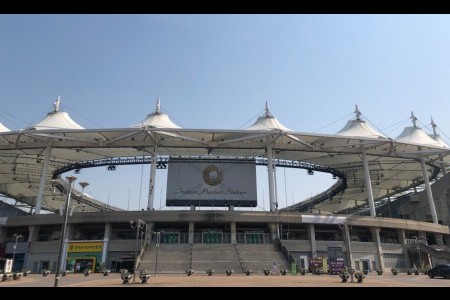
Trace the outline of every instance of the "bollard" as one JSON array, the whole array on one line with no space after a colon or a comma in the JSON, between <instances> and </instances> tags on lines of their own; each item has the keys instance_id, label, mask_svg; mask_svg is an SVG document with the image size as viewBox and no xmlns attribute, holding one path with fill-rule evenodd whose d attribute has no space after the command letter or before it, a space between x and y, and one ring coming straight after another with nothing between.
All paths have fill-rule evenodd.
<instances>
[{"instance_id":1,"label":"bollard","mask_svg":"<svg viewBox=\"0 0 450 300\"><path fill-rule=\"evenodd\" d=\"M358 283L362 283L364 278L365 278L365 275L363 273L357 272L359 273L355 273L354 275L357 280Z\"/></svg>"},{"instance_id":2,"label":"bollard","mask_svg":"<svg viewBox=\"0 0 450 300\"><path fill-rule=\"evenodd\" d=\"M128 284L132 278L133 276L132 274L124 273L121 274L121 279L123 280L123 284Z\"/></svg>"},{"instance_id":3,"label":"bollard","mask_svg":"<svg viewBox=\"0 0 450 300\"><path fill-rule=\"evenodd\" d=\"M145 273L141 273L139 276L139 277L141 280L141 284L143 284L147 283L147 282L150 277L150 275Z\"/></svg>"},{"instance_id":4,"label":"bollard","mask_svg":"<svg viewBox=\"0 0 450 300\"><path fill-rule=\"evenodd\" d=\"M350 277L349 273L345 272L344 273L340 273L339 276L340 277L342 281L340 282L344 283L347 282L349 277Z\"/></svg>"},{"instance_id":5,"label":"bollard","mask_svg":"<svg viewBox=\"0 0 450 300\"><path fill-rule=\"evenodd\" d=\"M4 281L9 280L11 278L11 274L9 273L5 273L6 274L2 274L1 278L3 282Z\"/></svg>"}]
</instances>

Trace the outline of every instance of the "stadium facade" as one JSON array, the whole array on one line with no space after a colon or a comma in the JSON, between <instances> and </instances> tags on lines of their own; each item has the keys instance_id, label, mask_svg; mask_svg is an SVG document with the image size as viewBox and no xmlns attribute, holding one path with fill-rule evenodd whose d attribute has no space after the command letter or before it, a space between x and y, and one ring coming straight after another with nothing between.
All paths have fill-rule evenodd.
<instances>
[{"instance_id":1,"label":"stadium facade","mask_svg":"<svg viewBox=\"0 0 450 300\"><path fill-rule=\"evenodd\" d=\"M184 129L175 124L161 110L158 98L156 110L142 122L127 128L99 129L84 129L61 110L59 97L52 111L41 121L29 128L12 132L0 123L0 192L5 198L14 199L21 210L0 200L0 257L14 257L14 270L29 269L37 273L45 269L56 271L61 237L63 244L62 268L77 272L104 267L117 271L122 268L148 269L160 273L179 273L191 269L202 272L212 269L221 272L230 269L239 272L296 267L310 269L325 258L332 270L345 265L358 270L384 270L427 266L450 261L449 237L450 177L446 172L450 148L438 134L433 121L433 133L427 134L419 127L412 113L412 124L393 140L369 126L358 109L342 130L332 135L296 132L282 125L270 112L268 106L252 126L244 130ZM103 166L113 170L117 164L151 164L147 211L126 211L110 206L75 189L65 176L68 171ZM306 169L308 173L328 172L337 180L329 189L311 198L284 208L278 209L275 167ZM257 164L267 166L270 211L254 211L241 209L257 205L254 169ZM167 203L184 209L176 210L154 210L154 188L157 170L169 168ZM58 210L66 199L71 202L65 237L61 236L63 219ZM227 210L199 210L206 206L224 206Z\"/></svg>"}]
</instances>

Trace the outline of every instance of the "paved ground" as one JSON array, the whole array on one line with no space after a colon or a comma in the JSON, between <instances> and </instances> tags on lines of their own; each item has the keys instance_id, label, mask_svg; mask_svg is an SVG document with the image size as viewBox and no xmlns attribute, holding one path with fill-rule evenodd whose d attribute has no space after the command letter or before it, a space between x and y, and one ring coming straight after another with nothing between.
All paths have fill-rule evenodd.
<instances>
[{"instance_id":1,"label":"paved ground","mask_svg":"<svg viewBox=\"0 0 450 300\"><path fill-rule=\"evenodd\" d=\"M209 276L202 274L195 274L189 277L185 275L174 275L158 274L156 277L152 276L147 284L123 284L119 273L113 273L106 277L101 274L92 274L87 277L82 274L70 274L60 279L59 286L73 287L77 286L84 287L375 287L450 287L450 280L439 278L432 279L424 275L411 275L401 274L394 276L391 274L385 274L378 277L375 273L367 275L362 283L342 283L338 276L321 275L319 276L310 274L303 276L298 275L274 276L253 275L249 276L238 274L234 274L230 276L219 274ZM52 274L46 277L39 274L30 274L32 275L15 280L0 282L0 288L5 287L53 287L55 276Z\"/></svg>"}]
</instances>

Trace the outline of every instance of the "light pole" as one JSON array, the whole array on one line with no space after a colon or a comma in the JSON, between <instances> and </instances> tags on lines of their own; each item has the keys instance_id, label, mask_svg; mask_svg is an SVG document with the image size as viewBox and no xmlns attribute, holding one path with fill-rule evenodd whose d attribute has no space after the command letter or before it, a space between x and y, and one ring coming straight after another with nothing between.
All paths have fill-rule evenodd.
<instances>
[{"instance_id":1,"label":"light pole","mask_svg":"<svg viewBox=\"0 0 450 300\"><path fill-rule=\"evenodd\" d=\"M154 272L156 277L157 273L157 269L158 255L158 250L160 242L160 237L161 233L164 233L164 231L156 231L158 232L152 231L152 233L156 234L156 247L155 264L155 270Z\"/></svg>"},{"instance_id":2,"label":"light pole","mask_svg":"<svg viewBox=\"0 0 450 300\"><path fill-rule=\"evenodd\" d=\"M12 265L12 271L14 271L14 263L16 251L18 239L23 236L21 235L14 234L15 236L15 243L13 249Z\"/></svg>"},{"instance_id":3,"label":"light pole","mask_svg":"<svg viewBox=\"0 0 450 300\"><path fill-rule=\"evenodd\" d=\"M422 264L420 252L420 246L418 238L419 238L418 236L414 236L414 237L416 241L416 248L418 252L419 260L419 268L422 268Z\"/></svg>"},{"instance_id":4,"label":"light pole","mask_svg":"<svg viewBox=\"0 0 450 300\"><path fill-rule=\"evenodd\" d=\"M86 187L90 184L87 182L80 182L79 184L82 188L81 202L84 200L84 191L85 187Z\"/></svg>"},{"instance_id":5,"label":"light pole","mask_svg":"<svg viewBox=\"0 0 450 300\"><path fill-rule=\"evenodd\" d=\"M62 226L61 232L60 243L58 258L57 269L56 268L54 287L58 287L58 283L60 275L63 252L63 247L64 243L67 224L69 207L71 194L72 190L72 184L77 178L73 176L68 176L66 177L67 181L67 196L65 204L64 219Z\"/></svg>"},{"instance_id":6,"label":"light pole","mask_svg":"<svg viewBox=\"0 0 450 300\"><path fill-rule=\"evenodd\" d=\"M143 220L139 219L135 221L130 221L130 225L132 229L136 228L136 247L134 264L133 281L134 284L135 282L135 278L138 266L137 261L139 249L139 231L144 228L145 223L146 224Z\"/></svg>"}]
</instances>

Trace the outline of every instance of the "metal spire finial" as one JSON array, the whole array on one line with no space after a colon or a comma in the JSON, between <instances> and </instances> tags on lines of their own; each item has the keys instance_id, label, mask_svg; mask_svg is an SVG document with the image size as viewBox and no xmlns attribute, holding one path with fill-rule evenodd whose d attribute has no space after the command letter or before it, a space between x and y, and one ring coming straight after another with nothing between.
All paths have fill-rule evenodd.
<instances>
[{"instance_id":1,"label":"metal spire finial","mask_svg":"<svg viewBox=\"0 0 450 300\"><path fill-rule=\"evenodd\" d=\"M431 116L431 121L430 125L432 126L434 136L436 139L437 134L436 130L437 126L434 121L432 117Z\"/></svg>"},{"instance_id":2,"label":"metal spire finial","mask_svg":"<svg viewBox=\"0 0 450 300\"><path fill-rule=\"evenodd\" d=\"M358 105L355 105L355 110L354 112L356 116L356 120L359 120L357 121L361 120L361 113L358 108Z\"/></svg>"},{"instance_id":3,"label":"metal spire finial","mask_svg":"<svg viewBox=\"0 0 450 300\"><path fill-rule=\"evenodd\" d=\"M271 113L270 113L268 105L268 101L266 100L265 104L264 115L266 117L272 117Z\"/></svg>"},{"instance_id":4,"label":"metal spire finial","mask_svg":"<svg viewBox=\"0 0 450 300\"><path fill-rule=\"evenodd\" d=\"M60 108L60 104L61 100L60 101L60 96L59 94L56 100L53 105L54 108L53 112L58 112Z\"/></svg>"},{"instance_id":5,"label":"metal spire finial","mask_svg":"<svg viewBox=\"0 0 450 300\"><path fill-rule=\"evenodd\" d=\"M416 125L417 118L415 117L413 112L411 110L411 118L413 123L413 127L416 128L417 128L417 123Z\"/></svg>"},{"instance_id":6,"label":"metal spire finial","mask_svg":"<svg viewBox=\"0 0 450 300\"><path fill-rule=\"evenodd\" d=\"M160 114L161 107L160 106L160 97L158 97L156 105L156 109L155 113L158 114Z\"/></svg>"}]
</instances>

